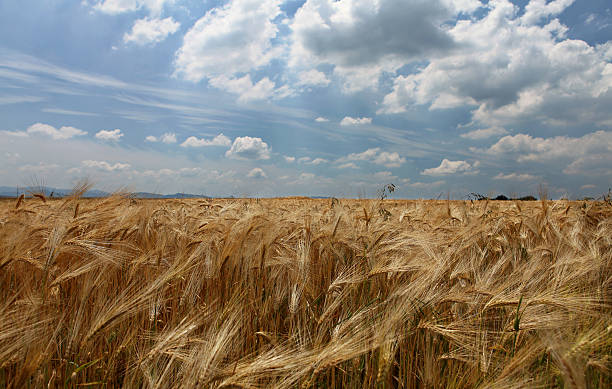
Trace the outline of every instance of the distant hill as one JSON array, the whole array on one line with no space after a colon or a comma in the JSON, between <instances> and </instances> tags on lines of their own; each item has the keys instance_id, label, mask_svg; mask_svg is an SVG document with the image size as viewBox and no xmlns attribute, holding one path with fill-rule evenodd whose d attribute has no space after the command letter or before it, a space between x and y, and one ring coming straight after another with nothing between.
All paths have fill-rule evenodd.
<instances>
[{"instance_id":1,"label":"distant hill","mask_svg":"<svg viewBox=\"0 0 612 389\"><path fill-rule=\"evenodd\" d=\"M150 199L174 199L197 198L211 198L208 196L200 195L183 193L165 194L167 195L145 192L135 192L130 195L135 198Z\"/></svg>"},{"instance_id":2,"label":"distant hill","mask_svg":"<svg viewBox=\"0 0 612 389\"><path fill-rule=\"evenodd\" d=\"M42 191L47 197L60 198L68 196L72 193L72 189L65 189L50 187L20 187L0 186L0 198L15 198L22 194L38 193ZM134 198L153 199L165 199L176 198L180 199L189 198L209 198L209 196L198 195L185 193L161 194L145 192L133 192L130 196ZM86 192L82 197L88 198L103 197L109 196L112 193L104 191L93 189Z\"/></svg>"}]
</instances>

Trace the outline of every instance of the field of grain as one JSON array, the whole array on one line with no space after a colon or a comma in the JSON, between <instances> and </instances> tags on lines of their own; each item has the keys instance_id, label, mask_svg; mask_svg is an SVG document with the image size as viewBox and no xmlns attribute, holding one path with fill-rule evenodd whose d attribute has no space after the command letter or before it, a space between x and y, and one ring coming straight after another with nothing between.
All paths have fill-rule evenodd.
<instances>
[{"instance_id":1,"label":"field of grain","mask_svg":"<svg viewBox=\"0 0 612 389\"><path fill-rule=\"evenodd\" d=\"M513 388L534 387L603 388L612 386L612 206L604 202L422 201L308 199L180 200L136 200L118 195L103 199L46 199L42 197L0 201L0 387L31 387L290 388L392 387L415 388Z\"/></svg>"}]
</instances>

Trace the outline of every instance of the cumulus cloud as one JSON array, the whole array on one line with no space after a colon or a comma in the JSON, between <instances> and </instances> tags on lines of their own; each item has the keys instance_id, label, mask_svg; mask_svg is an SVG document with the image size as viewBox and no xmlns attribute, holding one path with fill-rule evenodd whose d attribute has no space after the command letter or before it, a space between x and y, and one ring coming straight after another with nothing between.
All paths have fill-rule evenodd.
<instances>
[{"instance_id":1,"label":"cumulus cloud","mask_svg":"<svg viewBox=\"0 0 612 389\"><path fill-rule=\"evenodd\" d=\"M555 0L551 1L545 0L531 0L525 7L525 12L521 19L521 21L528 25L537 23L542 19L558 15L568 7L573 4L575 0Z\"/></svg>"},{"instance_id":2,"label":"cumulus cloud","mask_svg":"<svg viewBox=\"0 0 612 389\"><path fill-rule=\"evenodd\" d=\"M367 117L357 118L346 116L341 120L340 125L343 126L358 125L371 124L372 120L372 119Z\"/></svg>"},{"instance_id":3,"label":"cumulus cloud","mask_svg":"<svg viewBox=\"0 0 612 389\"><path fill-rule=\"evenodd\" d=\"M499 136L504 135L509 132L503 128L499 127L492 127L490 128L473 130L466 133L461 134L460 137L473 140L477 140L486 139L495 136Z\"/></svg>"},{"instance_id":4,"label":"cumulus cloud","mask_svg":"<svg viewBox=\"0 0 612 389\"><path fill-rule=\"evenodd\" d=\"M161 142L164 143L168 144L172 144L177 142L176 134L174 133L164 133L161 138Z\"/></svg>"},{"instance_id":5,"label":"cumulus cloud","mask_svg":"<svg viewBox=\"0 0 612 389\"><path fill-rule=\"evenodd\" d=\"M414 189L429 190L439 187L445 184L445 181L441 180L437 181L431 182L419 182L407 183L407 186Z\"/></svg>"},{"instance_id":6,"label":"cumulus cloud","mask_svg":"<svg viewBox=\"0 0 612 389\"><path fill-rule=\"evenodd\" d=\"M519 8L507 0L500 0L487 3L485 17L461 20L448 30L448 35L463 48L429 59L428 64L411 74L396 77L392 92L385 96L378 113L400 113L415 105L427 105L431 110L473 106L473 121L492 126L502 126L520 121L535 120L552 125L578 123L600 123L608 118L607 108L612 102L612 65L606 59L603 45L591 46L584 41L565 39L566 28L556 18L542 25L533 23L560 13L571 4L571 0L560 0L547 3L543 0L533 0L527 5L525 14L520 17Z\"/></svg>"},{"instance_id":7,"label":"cumulus cloud","mask_svg":"<svg viewBox=\"0 0 612 389\"><path fill-rule=\"evenodd\" d=\"M166 4L171 5L177 0L101 0L94 5L94 9L107 14L119 14L127 12L132 12L144 9L148 10L152 15L160 15Z\"/></svg>"},{"instance_id":8,"label":"cumulus cloud","mask_svg":"<svg viewBox=\"0 0 612 389\"><path fill-rule=\"evenodd\" d=\"M171 17L163 19L153 19L149 18L139 19L135 21L130 32L125 34L123 38L124 43L133 43L139 45L146 45L155 44L164 40L170 35L178 31L180 24Z\"/></svg>"},{"instance_id":9,"label":"cumulus cloud","mask_svg":"<svg viewBox=\"0 0 612 389\"><path fill-rule=\"evenodd\" d=\"M175 73L187 80L197 82L206 79L215 87L240 94L243 100L248 100L270 96L275 84L266 77L254 83L251 79L250 71L266 65L281 52L271 42L277 37L278 29L273 20L281 13L278 0L235 0L208 12L194 24L192 28L185 34L182 47L177 51L175 58Z\"/></svg>"},{"instance_id":10,"label":"cumulus cloud","mask_svg":"<svg viewBox=\"0 0 612 389\"><path fill-rule=\"evenodd\" d=\"M125 136L124 135L121 131L120 129L116 129L112 130L101 130L94 135L98 139L106 141L119 141L121 137Z\"/></svg>"},{"instance_id":11,"label":"cumulus cloud","mask_svg":"<svg viewBox=\"0 0 612 389\"><path fill-rule=\"evenodd\" d=\"M250 178L260 179L265 178L267 177L266 173L260 168L253 168L248 174L247 176Z\"/></svg>"},{"instance_id":12,"label":"cumulus cloud","mask_svg":"<svg viewBox=\"0 0 612 389\"><path fill-rule=\"evenodd\" d=\"M337 166L338 169L347 169L349 168L354 169L358 169L357 165L355 163L351 162L346 162L348 163L344 163Z\"/></svg>"},{"instance_id":13,"label":"cumulus cloud","mask_svg":"<svg viewBox=\"0 0 612 389\"><path fill-rule=\"evenodd\" d=\"M202 138L200 139L194 136L189 137L180 145L183 147L194 147L217 146L231 146L231 140L226 136L222 133L211 139L206 139Z\"/></svg>"},{"instance_id":14,"label":"cumulus cloud","mask_svg":"<svg viewBox=\"0 0 612 389\"><path fill-rule=\"evenodd\" d=\"M383 165L389 167L399 167L405 162L405 158L401 157L397 152L381 152L372 160L376 164Z\"/></svg>"},{"instance_id":15,"label":"cumulus cloud","mask_svg":"<svg viewBox=\"0 0 612 389\"><path fill-rule=\"evenodd\" d=\"M81 130L73 127L68 126L64 126L58 129L50 125L45 124L41 123L35 123L26 130L27 135L33 135L40 134L51 137L54 140L64 140L72 138L76 136L81 136L87 134L87 132Z\"/></svg>"},{"instance_id":16,"label":"cumulus cloud","mask_svg":"<svg viewBox=\"0 0 612 389\"><path fill-rule=\"evenodd\" d=\"M612 154L612 132L608 131L597 131L578 138L563 136L548 138L533 137L527 134L508 135L503 137L484 152L493 155L508 155L520 162L529 161L545 161L560 158L569 158L576 159L580 157L584 157L602 154Z\"/></svg>"},{"instance_id":17,"label":"cumulus cloud","mask_svg":"<svg viewBox=\"0 0 612 389\"><path fill-rule=\"evenodd\" d=\"M312 165L321 165L319 164L330 162L326 159L322 158L316 158L309 163Z\"/></svg>"},{"instance_id":18,"label":"cumulus cloud","mask_svg":"<svg viewBox=\"0 0 612 389\"><path fill-rule=\"evenodd\" d=\"M329 160L322 158L317 158L313 159L310 157L304 156L306 157L301 157L297 159L297 162L301 164L318 165L329 162ZM285 160L288 162L292 162L296 161L296 157L286 157L285 155Z\"/></svg>"},{"instance_id":19,"label":"cumulus cloud","mask_svg":"<svg viewBox=\"0 0 612 389\"><path fill-rule=\"evenodd\" d=\"M0 131L1 134L6 135L11 137L26 138L29 136L27 132L25 131L13 131L4 130Z\"/></svg>"},{"instance_id":20,"label":"cumulus cloud","mask_svg":"<svg viewBox=\"0 0 612 389\"><path fill-rule=\"evenodd\" d=\"M267 143L264 142L261 138L245 136L245 137L236 137L231 147L225 154L227 158L242 159L250 159L254 160L259 159L270 159L270 149Z\"/></svg>"},{"instance_id":21,"label":"cumulus cloud","mask_svg":"<svg viewBox=\"0 0 612 389\"><path fill-rule=\"evenodd\" d=\"M408 61L426 55L448 50L453 47L453 40L441 25L459 9L469 13L470 9L464 6L453 6L453 2L432 0L428 1L384 0L376 1L345 0L340 2L332 0L308 0L297 12L290 26L293 33L293 42L290 52L290 66L297 68L322 64L334 64L334 73L344 79L344 90L352 92L377 85L379 74L383 71L393 72ZM470 3L472 9L475 1L464 1L463 4Z\"/></svg>"},{"instance_id":22,"label":"cumulus cloud","mask_svg":"<svg viewBox=\"0 0 612 389\"><path fill-rule=\"evenodd\" d=\"M264 77L254 84L251 77L248 73L247 75L239 78L222 75L209 80L210 84L215 87L238 95L238 101L245 102L266 99L273 96L276 92L275 87L275 83L267 77Z\"/></svg>"},{"instance_id":23,"label":"cumulus cloud","mask_svg":"<svg viewBox=\"0 0 612 389\"><path fill-rule=\"evenodd\" d=\"M29 164L23 165L19 167L19 171L25 172L36 173L46 173L59 167L59 165L55 164L51 164L40 162L39 163L35 165Z\"/></svg>"},{"instance_id":24,"label":"cumulus cloud","mask_svg":"<svg viewBox=\"0 0 612 389\"><path fill-rule=\"evenodd\" d=\"M161 137L157 137L150 135L145 138L145 141L150 142L160 142L168 144L172 144L177 142L176 134L171 132L166 132L168 133L164 133Z\"/></svg>"},{"instance_id":25,"label":"cumulus cloud","mask_svg":"<svg viewBox=\"0 0 612 389\"><path fill-rule=\"evenodd\" d=\"M608 152L606 153L592 154L579 157L570 163L562 172L566 174L592 176L612 176L612 153Z\"/></svg>"},{"instance_id":26,"label":"cumulus cloud","mask_svg":"<svg viewBox=\"0 0 612 389\"><path fill-rule=\"evenodd\" d=\"M301 173L298 179L300 180L298 181L306 181L311 180L315 178L315 174L311 173Z\"/></svg>"},{"instance_id":27,"label":"cumulus cloud","mask_svg":"<svg viewBox=\"0 0 612 389\"><path fill-rule=\"evenodd\" d=\"M391 173L393 172L385 171L380 171L382 172L377 172L373 174L373 178L377 181L387 181L396 179L398 178Z\"/></svg>"},{"instance_id":28,"label":"cumulus cloud","mask_svg":"<svg viewBox=\"0 0 612 389\"><path fill-rule=\"evenodd\" d=\"M347 164L347 161L369 161L379 165L383 165L390 168L395 167L399 167L406 162L405 158L400 156L397 152L389 152L383 151L379 148L370 148L363 152L359 153L352 153L337 160L337 162L341 164L340 166L344 166L345 168L354 166L354 164Z\"/></svg>"},{"instance_id":29,"label":"cumulus cloud","mask_svg":"<svg viewBox=\"0 0 612 389\"><path fill-rule=\"evenodd\" d=\"M114 164L110 164L109 162L105 161L87 160L82 161L82 165L89 168L95 168L109 172L126 170L126 169L130 168L130 164L126 163L120 163L118 162Z\"/></svg>"},{"instance_id":30,"label":"cumulus cloud","mask_svg":"<svg viewBox=\"0 0 612 389\"><path fill-rule=\"evenodd\" d=\"M467 173L472 172L474 166L467 162L462 160L456 161L452 161L445 158L438 167L425 169L421 174L426 175L435 176L455 174L462 173Z\"/></svg>"},{"instance_id":31,"label":"cumulus cloud","mask_svg":"<svg viewBox=\"0 0 612 389\"><path fill-rule=\"evenodd\" d=\"M298 74L298 80L296 85L301 86L306 86L323 87L329 85L331 81L327 77L324 73L315 69L312 69L307 71L303 71Z\"/></svg>"},{"instance_id":32,"label":"cumulus cloud","mask_svg":"<svg viewBox=\"0 0 612 389\"><path fill-rule=\"evenodd\" d=\"M296 161L295 157L289 156L284 156L285 161L289 163L292 163Z\"/></svg>"},{"instance_id":33,"label":"cumulus cloud","mask_svg":"<svg viewBox=\"0 0 612 389\"><path fill-rule=\"evenodd\" d=\"M133 171L133 173L139 175L147 177L152 177L158 179L162 177L166 178L170 176L191 177L195 177L202 173L204 169L197 167L189 168L185 166L184 168L176 169L165 168L154 170L151 169L142 171Z\"/></svg>"},{"instance_id":34,"label":"cumulus cloud","mask_svg":"<svg viewBox=\"0 0 612 389\"><path fill-rule=\"evenodd\" d=\"M530 174L524 173L514 173L506 174L500 173L493 177L493 179L498 180L519 181L530 181L535 180L540 178L538 177Z\"/></svg>"}]
</instances>

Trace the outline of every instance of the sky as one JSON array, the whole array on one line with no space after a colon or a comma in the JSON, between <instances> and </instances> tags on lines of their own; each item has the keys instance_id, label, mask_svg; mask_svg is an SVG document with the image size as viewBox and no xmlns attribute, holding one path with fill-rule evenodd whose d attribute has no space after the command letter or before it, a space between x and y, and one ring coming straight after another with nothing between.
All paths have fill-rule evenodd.
<instances>
[{"instance_id":1,"label":"sky","mask_svg":"<svg viewBox=\"0 0 612 389\"><path fill-rule=\"evenodd\" d=\"M612 4L607 0L147 0L0 0L0 186L39 184L69 189L85 177L100 189L249 197L305 195L309 196L374 197L385 184L393 183L397 188L393 198L465 197L470 193L537 196L540 186L553 198L603 195L612 184Z\"/></svg>"}]
</instances>

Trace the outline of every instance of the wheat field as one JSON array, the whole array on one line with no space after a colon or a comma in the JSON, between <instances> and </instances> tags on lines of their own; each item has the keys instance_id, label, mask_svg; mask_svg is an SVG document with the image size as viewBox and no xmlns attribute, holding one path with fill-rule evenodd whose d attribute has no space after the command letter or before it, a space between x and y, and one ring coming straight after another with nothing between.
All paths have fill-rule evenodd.
<instances>
[{"instance_id":1,"label":"wheat field","mask_svg":"<svg viewBox=\"0 0 612 389\"><path fill-rule=\"evenodd\" d=\"M0 201L0 387L255 388L375 388L522 388L527 387L604 388L612 386L612 206L604 202L534 201L482 201L255 199L140 200L118 195L100 199L82 199L78 194L66 199L47 199L43 196Z\"/></svg>"}]
</instances>

